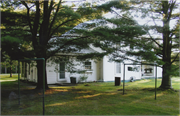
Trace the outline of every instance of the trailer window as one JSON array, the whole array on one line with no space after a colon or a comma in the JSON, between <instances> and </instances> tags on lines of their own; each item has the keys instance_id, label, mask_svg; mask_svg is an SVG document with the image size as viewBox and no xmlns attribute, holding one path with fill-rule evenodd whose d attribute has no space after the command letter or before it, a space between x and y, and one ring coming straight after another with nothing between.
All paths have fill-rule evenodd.
<instances>
[{"instance_id":1,"label":"trailer window","mask_svg":"<svg viewBox=\"0 0 180 116\"><path fill-rule=\"evenodd\" d=\"M128 71L134 71L139 72L140 67L139 66L137 67L128 67Z\"/></svg>"},{"instance_id":2,"label":"trailer window","mask_svg":"<svg viewBox=\"0 0 180 116\"><path fill-rule=\"evenodd\" d=\"M128 67L128 71L134 71L133 67Z\"/></svg>"}]
</instances>

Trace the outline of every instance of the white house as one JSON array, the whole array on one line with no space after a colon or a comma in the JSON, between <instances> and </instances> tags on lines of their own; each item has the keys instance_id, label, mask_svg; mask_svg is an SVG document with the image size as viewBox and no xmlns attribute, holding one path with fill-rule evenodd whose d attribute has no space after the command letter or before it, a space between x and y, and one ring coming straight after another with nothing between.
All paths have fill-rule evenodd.
<instances>
[{"instance_id":1,"label":"white house","mask_svg":"<svg viewBox=\"0 0 180 116\"><path fill-rule=\"evenodd\" d=\"M115 81L115 77L121 77L121 81L123 80L123 76L125 71L125 81L128 81L132 79L132 78L136 80L144 78L155 77L155 68L154 66L144 65L125 65L125 69L124 70L124 65L123 63L111 62L109 60L109 56L104 56L102 59L98 60L92 60L78 61L76 58L77 55L89 53L98 52L103 52L100 48L96 48L91 45L90 44L89 49L84 49L79 52L73 53L64 54L62 53L58 53L54 56L52 57L66 56L70 60L72 64L79 64L74 67L78 70L86 70L86 72L82 74L78 73L70 73L68 65L66 61L58 62L60 63L55 63L50 59L48 59L46 63L47 79L47 83L49 84L62 83L70 83L70 77L74 77L76 78L76 82L78 82L82 76L86 76L88 77L86 81L88 82L99 81L107 82L110 81ZM30 64L24 64L23 67L21 79L26 79L30 81L37 82L37 68L32 63ZM158 67L157 70L157 77L162 77L162 69ZM124 61L124 63L128 63L129 64L133 62L128 61Z\"/></svg>"},{"instance_id":2,"label":"white house","mask_svg":"<svg viewBox=\"0 0 180 116\"><path fill-rule=\"evenodd\" d=\"M79 81L81 76L88 76L87 81L86 79L87 82L100 81L107 82L111 81L115 81L115 77L121 77L121 81L123 80L124 70L125 70L125 81L129 81L133 76L134 81L135 80L150 77L155 77L155 68L154 66L144 65L125 65L125 69L124 69L124 65L123 63L111 62L109 60L109 56L104 56L101 60L97 61L93 60L81 61L76 61L76 55L78 55L78 53L76 54L58 54L54 57L58 57L58 55L62 55L69 56L70 60L75 64L79 64L78 65L74 67L79 70L86 70L86 72L82 74L80 73L72 73L68 72L68 67L66 63L67 62L61 62L57 64L53 62L49 59L48 58L46 66L47 76L47 82L48 84L65 83L70 83L70 77L75 77L77 82ZM37 82L37 69L32 63L30 64L26 64L26 75L22 76L21 79L26 79L30 81ZM101 52L96 50L98 49L93 49L93 47L90 47L90 49L85 49L81 51L82 53L99 52ZM157 77L162 77L162 69L158 67L157 73ZM127 63L131 63L130 60L129 62L125 62Z\"/></svg>"}]
</instances>

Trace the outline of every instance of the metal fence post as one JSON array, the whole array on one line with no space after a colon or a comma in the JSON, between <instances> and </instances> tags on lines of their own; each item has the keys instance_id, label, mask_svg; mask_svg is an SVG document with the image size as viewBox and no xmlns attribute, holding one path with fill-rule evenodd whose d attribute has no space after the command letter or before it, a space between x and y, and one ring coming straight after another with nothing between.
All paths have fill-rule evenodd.
<instances>
[{"instance_id":1,"label":"metal fence post","mask_svg":"<svg viewBox=\"0 0 180 116\"><path fill-rule=\"evenodd\" d=\"M155 99L156 101L156 97L157 85L157 66L156 64L156 69L155 82Z\"/></svg>"},{"instance_id":2,"label":"metal fence post","mask_svg":"<svg viewBox=\"0 0 180 116\"><path fill-rule=\"evenodd\" d=\"M18 103L20 106L20 61L18 59Z\"/></svg>"},{"instance_id":3,"label":"metal fence post","mask_svg":"<svg viewBox=\"0 0 180 116\"><path fill-rule=\"evenodd\" d=\"M43 59L43 115L45 115L45 105L44 107L45 103L44 104L45 100L44 102L45 99L45 59Z\"/></svg>"},{"instance_id":4,"label":"metal fence post","mask_svg":"<svg viewBox=\"0 0 180 116\"><path fill-rule=\"evenodd\" d=\"M124 68L123 81L123 96L124 94L125 82L125 65L124 63Z\"/></svg>"},{"instance_id":5,"label":"metal fence post","mask_svg":"<svg viewBox=\"0 0 180 116\"><path fill-rule=\"evenodd\" d=\"M20 103L20 61L24 61L33 60L43 60L43 115L45 115L45 105L44 107L45 103L44 104L45 100L44 102L45 96L45 59L43 58L34 58L30 59L19 59L18 62L18 84L19 98L19 105Z\"/></svg>"}]
</instances>

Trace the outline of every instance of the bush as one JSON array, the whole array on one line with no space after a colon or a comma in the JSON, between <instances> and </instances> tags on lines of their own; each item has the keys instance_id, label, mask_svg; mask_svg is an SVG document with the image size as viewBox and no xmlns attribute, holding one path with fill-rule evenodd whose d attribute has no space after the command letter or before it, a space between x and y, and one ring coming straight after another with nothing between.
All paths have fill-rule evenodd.
<instances>
[{"instance_id":1,"label":"bush","mask_svg":"<svg viewBox=\"0 0 180 116\"><path fill-rule=\"evenodd\" d=\"M87 80L88 76L84 75L82 76L80 76L79 81L80 82L82 82Z\"/></svg>"}]
</instances>

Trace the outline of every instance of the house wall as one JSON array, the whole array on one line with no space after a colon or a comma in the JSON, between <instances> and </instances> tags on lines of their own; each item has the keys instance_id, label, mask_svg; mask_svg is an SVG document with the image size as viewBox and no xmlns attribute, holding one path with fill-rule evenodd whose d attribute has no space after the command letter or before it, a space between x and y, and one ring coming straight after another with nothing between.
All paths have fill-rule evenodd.
<instances>
[{"instance_id":1,"label":"house wall","mask_svg":"<svg viewBox=\"0 0 180 116\"><path fill-rule=\"evenodd\" d=\"M76 82L78 82L80 78L80 76L86 75L88 76L87 81L88 82L97 81L97 77L100 77L100 73L99 72L97 73L98 68L99 70L102 70L97 67L99 66L99 62L96 62L92 60L88 60L91 62L91 69L93 70L88 71L84 74L72 73L68 72L66 68L65 69L65 79L61 79L59 78L59 74L58 69L59 71L59 65L61 64L56 64L53 62L49 60L47 60L46 65L47 78L47 82L48 84L63 83L70 83L70 77L76 77ZM27 64L27 77L28 81L37 82L37 69L35 65L37 64L35 63L32 64L34 65L30 64L30 70L29 68L29 64ZM74 63L79 63L81 64L74 67L78 69L84 70L84 64L76 61L75 59L73 62ZM23 79L26 79L22 77L20 77Z\"/></svg>"},{"instance_id":2,"label":"house wall","mask_svg":"<svg viewBox=\"0 0 180 116\"><path fill-rule=\"evenodd\" d=\"M90 60L92 68L92 70L90 71L88 71L84 74L75 73L71 73L67 71L67 67L65 70L65 79L60 79L59 77L60 73L58 72L59 68L59 65L61 64L55 64L50 61L48 61L46 69L47 71L47 76L48 84L59 83L70 83L70 77L74 77L76 78L76 82L78 82L80 78L80 76L87 75L85 76L89 76L88 77L86 81L88 82L97 81L97 75L98 75L97 71L97 67L99 63L97 61L97 63L92 60ZM84 70L84 66L83 63L78 62L74 60L73 63L79 63L81 64L74 67L77 69Z\"/></svg>"},{"instance_id":3,"label":"house wall","mask_svg":"<svg viewBox=\"0 0 180 116\"><path fill-rule=\"evenodd\" d=\"M96 64L96 69L97 67L96 72L97 81L103 81L103 59L99 60Z\"/></svg>"},{"instance_id":4,"label":"house wall","mask_svg":"<svg viewBox=\"0 0 180 116\"><path fill-rule=\"evenodd\" d=\"M161 67L157 67L157 77L162 77L162 68Z\"/></svg>"},{"instance_id":5,"label":"house wall","mask_svg":"<svg viewBox=\"0 0 180 116\"><path fill-rule=\"evenodd\" d=\"M56 71L57 65L48 60L47 59L46 65L47 79L47 83L49 84L53 84L57 83L57 79L58 75Z\"/></svg>"},{"instance_id":6,"label":"house wall","mask_svg":"<svg viewBox=\"0 0 180 116\"><path fill-rule=\"evenodd\" d=\"M117 73L116 70L116 63L114 62L109 62L109 60L108 56L106 56L101 60L96 62L93 60L89 60L91 63L92 69L91 71L87 71L85 75L88 75L87 82L99 81L103 81L107 82L108 81L115 81L115 77L121 77L121 81L123 80L124 72L124 65L125 64L121 63L121 69L120 73ZM58 72L60 64L56 64L49 60L47 60L46 68L47 74L47 80L48 84L63 83L70 83L70 77L76 77L76 82L78 82L80 78L80 76L82 76L85 74L72 73L68 72L66 68L65 71L65 79L59 79L59 72ZM140 65L136 65L137 68L137 66L139 67L139 71L128 71L128 67L134 67L134 65L125 65L125 81L130 80L131 77L134 77L134 79L140 79L145 77L146 76L141 76L142 72L141 71L141 67ZM37 69L35 66L35 62L34 64L30 66L30 75L29 72L29 64L27 64L27 79L30 81L37 82ZM157 67L157 77L162 77L162 68ZM84 69L84 66L82 62L81 64L76 66L77 69ZM154 74L155 68L156 67L152 67L153 69L153 75L150 77L155 77L155 72ZM143 71L145 67L148 67L143 65L142 67ZM75 59L73 62L74 63L78 63ZM131 62L127 62L125 63L129 63Z\"/></svg>"},{"instance_id":7,"label":"house wall","mask_svg":"<svg viewBox=\"0 0 180 116\"><path fill-rule=\"evenodd\" d=\"M109 62L109 60L108 56L105 56L103 60L103 78L105 82L108 81L115 81L115 77L121 77L121 80L123 80L124 72L124 65L125 64L121 63L121 68L120 66L121 70L120 73L117 73L116 70L117 66L116 68L116 62ZM137 67L139 67L139 71L138 72L136 71L128 71L128 67L135 67L135 66L135 65L125 65L125 78L126 82L128 79L129 81L131 77L134 77L134 79L141 79L141 66L137 65L136 64L136 68ZM129 63L131 62L127 62L125 63Z\"/></svg>"},{"instance_id":8,"label":"house wall","mask_svg":"<svg viewBox=\"0 0 180 116\"><path fill-rule=\"evenodd\" d=\"M100 74L96 72L99 72L97 71L98 69L98 65L99 63L92 60L88 60L91 62L91 70L90 71L86 71L86 73L84 74L80 74L76 73L70 74L68 71L68 75L66 79L69 84L70 80L70 77L76 77L76 82L78 82L80 78L80 76L86 75L87 76L88 76L87 80L85 81L90 82L97 81L97 75L98 75ZM76 66L75 68L79 69L84 70L84 65L82 62L81 65ZM77 63L75 60L74 63Z\"/></svg>"},{"instance_id":9,"label":"house wall","mask_svg":"<svg viewBox=\"0 0 180 116\"><path fill-rule=\"evenodd\" d=\"M103 61L103 81L114 81L115 76L114 73L114 62L109 62L109 60L108 56L104 56Z\"/></svg>"},{"instance_id":10,"label":"house wall","mask_svg":"<svg viewBox=\"0 0 180 116\"><path fill-rule=\"evenodd\" d=\"M27 68L26 72L27 79L29 81L36 82L37 82L37 69L35 65L37 64L34 62L29 63L25 64L27 65L26 70ZM22 77L20 78L22 79L26 79L26 78ZM25 75L24 74L24 76L25 76Z\"/></svg>"}]
</instances>

